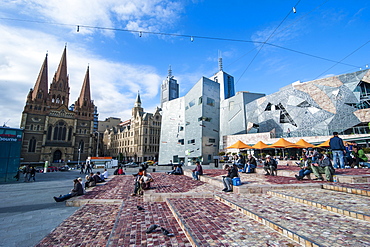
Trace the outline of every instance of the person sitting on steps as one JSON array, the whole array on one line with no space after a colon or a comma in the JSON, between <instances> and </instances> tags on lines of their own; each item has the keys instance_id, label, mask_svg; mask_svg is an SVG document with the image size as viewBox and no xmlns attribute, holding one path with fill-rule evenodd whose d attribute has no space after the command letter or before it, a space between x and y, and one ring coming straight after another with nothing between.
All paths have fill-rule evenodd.
<instances>
[{"instance_id":1,"label":"person sitting on steps","mask_svg":"<svg viewBox=\"0 0 370 247\"><path fill-rule=\"evenodd\" d=\"M223 180L224 188L222 191L227 192L231 192L233 191L232 184L232 179L235 177L239 177L238 173L238 169L236 165L237 164L233 164L233 165L231 168L229 165L225 165L224 170L225 170L229 173L225 176L223 176Z\"/></svg>"},{"instance_id":2,"label":"person sitting on steps","mask_svg":"<svg viewBox=\"0 0 370 247\"><path fill-rule=\"evenodd\" d=\"M300 166L301 170L300 170L298 175L295 175L296 179L299 180L303 180L304 177L312 172L311 167L312 160L307 157L306 155L303 155L300 163L296 163Z\"/></svg>"},{"instance_id":3,"label":"person sitting on steps","mask_svg":"<svg viewBox=\"0 0 370 247\"><path fill-rule=\"evenodd\" d=\"M246 163L244 168L244 172L249 173L255 173L255 169L257 168L257 162L255 158L256 157L253 157L250 153L248 156L248 159Z\"/></svg>"},{"instance_id":4,"label":"person sitting on steps","mask_svg":"<svg viewBox=\"0 0 370 247\"><path fill-rule=\"evenodd\" d=\"M275 174L277 177L277 163L273 158L272 159L270 155L266 155L266 159L264 163L264 169L266 172L265 176L266 175L270 175L274 176Z\"/></svg>"},{"instance_id":5,"label":"person sitting on steps","mask_svg":"<svg viewBox=\"0 0 370 247\"><path fill-rule=\"evenodd\" d=\"M74 188L72 189L70 193L62 196L62 195L58 197L53 197L56 202L61 202L65 200L70 199L72 197L79 196L84 194L84 191L81 183L82 179L83 178L79 178L74 180L73 179L74 184Z\"/></svg>"},{"instance_id":6,"label":"person sitting on steps","mask_svg":"<svg viewBox=\"0 0 370 247\"><path fill-rule=\"evenodd\" d=\"M333 175L335 171L329 158L329 157L322 155L324 154L319 154L317 160L311 164L311 168L313 173L315 174L316 178L312 180L318 180L322 181L324 180L321 174L325 174L326 176L326 181L333 181Z\"/></svg>"},{"instance_id":7,"label":"person sitting on steps","mask_svg":"<svg viewBox=\"0 0 370 247\"><path fill-rule=\"evenodd\" d=\"M192 170L192 175L194 180L199 180L199 176L202 175L203 175L203 171L202 166L201 166L199 161L197 161L196 164L196 166L194 170Z\"/></svg>"}]
</instances>

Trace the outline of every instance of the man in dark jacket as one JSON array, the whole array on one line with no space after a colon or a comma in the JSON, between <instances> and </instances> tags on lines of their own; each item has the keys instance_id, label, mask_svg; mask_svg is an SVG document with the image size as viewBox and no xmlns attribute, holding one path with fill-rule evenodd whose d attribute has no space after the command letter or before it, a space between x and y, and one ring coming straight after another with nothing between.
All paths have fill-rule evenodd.
<instances>
[{"instance_id":1,"label":"man in dark jacket","mask_svg":"<svg viewBox=\"0 0 370 247\"><path fill-rule=\"evenodd\" d=\"M229 172L228 173L227 176L223 176L223 179L224 187L223 191L228 192L232 192L232 179L239 176L238 173L238 169L236 165L235 163L231 168L229 165L225 165L225 170Z\"/></svg>"},{"instance_id":2,"label":"man in dark jacket","mask_svg":"<svg viewBox=\"0 0 370 247\"><path fill-rule=\"evenodd\" d=\"M74 180L74 187L69 194L64 195L59 197L54 197L54 200L57 202L61 202L75 196L83 195L84 193L84 191L81 183L82 179L80 178Z\"/></svg>"},{"instance_id":3,"label":"man in dark jacket","mask_svg":"<svg viewBox=\"0 0 370 247\"><path fill-rule=\"evenodd\" d=\"M342 139L338 137L338 132L333 132L334 137L331 138L329 143L332 151L333 157L334 167L335 169L339 168L338 163L338 158L339 160L340 168L343 169L345 168L344 157L345 147Z\"/></svg>"},{"instance_id":4,"label":"man in dark jacket","mask_svg":"<svg viewBox=\"0 0 370 247\"><path fill-rule=\"evenodd\" d=\"M265 176L266 175L270 175L274 176L274 172L276 176L277 174L277 163L273 158L272 159L270 155L266 155L266 159L264 163L264 169L266 172Z\"/></svg>"}]
</instances>

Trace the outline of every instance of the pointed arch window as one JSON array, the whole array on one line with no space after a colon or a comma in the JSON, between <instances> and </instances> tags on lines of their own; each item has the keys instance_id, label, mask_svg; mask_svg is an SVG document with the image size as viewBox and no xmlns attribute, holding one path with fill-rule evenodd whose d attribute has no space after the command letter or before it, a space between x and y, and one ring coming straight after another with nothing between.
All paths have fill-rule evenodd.
<instances>
[{"instance_id":1,"label":"pointed arch window","mask_svg":"<svg viewBox=\"0 0 370 247\"><path fill-rule=\"evenodd\" d=\"M28 148L28 152L32 152L34 153L36 149L36 141L35 137L32 137L29 142Z\"/></svg>"},{"instance_id":2,"label":"pointed arch window","mask_svg":"<svg viewBox=\"0 0 370 247\"><path fill-rule=\"evenodd\" d=\"M54 129L54 133L53 140L64 141L66 138L66 133L67 127L65 122L64 121L60 121L55 125Z\"/></svg>"},{"instance_id":3,"label":"pointed arch window","mask_svg":"<svg viewBox=\"0 0 370 247\"><path fill-rule=\"evenodd\" d=\"M73 129L72 127L69 128L68 137L68 141L71 141Z\"/></svg>"},{"instance_id":4,"label":"pointed arch window","mask_svg":"<svg viewBox=\"0 0 370 247\"><path fill-rule=\"evenodd\" d=\"M49 125L47 135L47 140L51 140L52 132L52 127L53 126Z\"/></svg>"},{"instance_id":5,"label":"pointed arch window","mask_svg":"<svg viewBox=\"0 0 370 247\"><path fill-rule=\"evenodd\" d=\"M82 139L79 143L80 153L83 153L84 151L84 142Z\"/></svg>"}]
</instances>

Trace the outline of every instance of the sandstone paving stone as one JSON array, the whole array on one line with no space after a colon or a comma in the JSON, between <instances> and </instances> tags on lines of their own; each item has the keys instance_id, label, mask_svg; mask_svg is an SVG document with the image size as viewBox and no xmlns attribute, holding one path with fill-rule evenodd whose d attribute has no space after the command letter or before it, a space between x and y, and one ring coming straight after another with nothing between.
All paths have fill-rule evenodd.
<instances>
[{"instance_id":1,"label":"sandstone paving stone","mask_svg":"<svg viewBox=\"0 0 370 247\"><path fill-rule=\"evenodd\" d=\"M205 198L203 199L198 198L194 199L168 199L169 203L174 207L180 218L184 222L187 229L196 241L197 246L300 246L300 245L259 223L220 202L214 199Z\"/></svg>"},{"instance_id":2,"label":"sandstone paving stone","mask_svg":"<svg viewBox=\"0 0 370 247\"><path fill-rule=\"evenodd\" d=\"M62 223L40 242L36 245L37 247L46 246L105 246L107 242L114 225L117 214L119 209L119 205L98 205L91 204L83 206L79 209Z\"/></svg>"},{"instance_id":3,"label":"sandstone paving stone","mask_svg":"<svg viewBox=\"0 0 370 247\"><path fill-rule=\"evenodd\" d=\"M281 190L279 191L273 190L273 192L277 192L282 194L317 202L323 205L331 206L339 208L350 211L356 212L370 216L370 198L358 195L341 192L327 190L321 189L320 190L314 189L297 189L295 190Z\"/></svg>"},{"instance_id":4,"label":"sandstone paving stone","mask_svg":"<svg viewBox=\"0 0 370 247\"><path fill-rule=\"evenodd\" d=\"M289 230L314 241L324 246L352 246L361 247L370 245L370 227L368 222L362 221L324 210L293 202L288 201L265 194L257 195L245 195L227 194L225 193L222 197L246 209L279 225L284 227Z\"/></svg>"}]
</instances>

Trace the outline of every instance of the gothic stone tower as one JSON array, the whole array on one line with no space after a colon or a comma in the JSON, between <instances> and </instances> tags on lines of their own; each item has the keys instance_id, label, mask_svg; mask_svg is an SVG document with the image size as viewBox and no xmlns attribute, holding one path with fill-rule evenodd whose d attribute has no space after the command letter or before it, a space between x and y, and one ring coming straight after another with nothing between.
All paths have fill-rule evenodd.
<instances>
[{"instance_id":1,"label":"gothic stone tower","mask_svg":"<svg viewBox=\"0 0 370 247\"><path fill-rule=\"evenodd\" d=\"M23 159L22 163L43 162L48 161L52 163L62 161L77 161L80 155L80 160L85 160L87 157L92 155L93 137L92 138L94 105L90 95L90 86L89 69L88 67L79 97L75 103L73 109L68 109L69 97L69 78L67 72L67 66L66 47L65 47L57 70L50 85L50 89L48 92L48 58L47 54L33 89L30 89L22 115L21 126L24 130L24 135L21 156Z\"/></svg>"}]
</instances>

